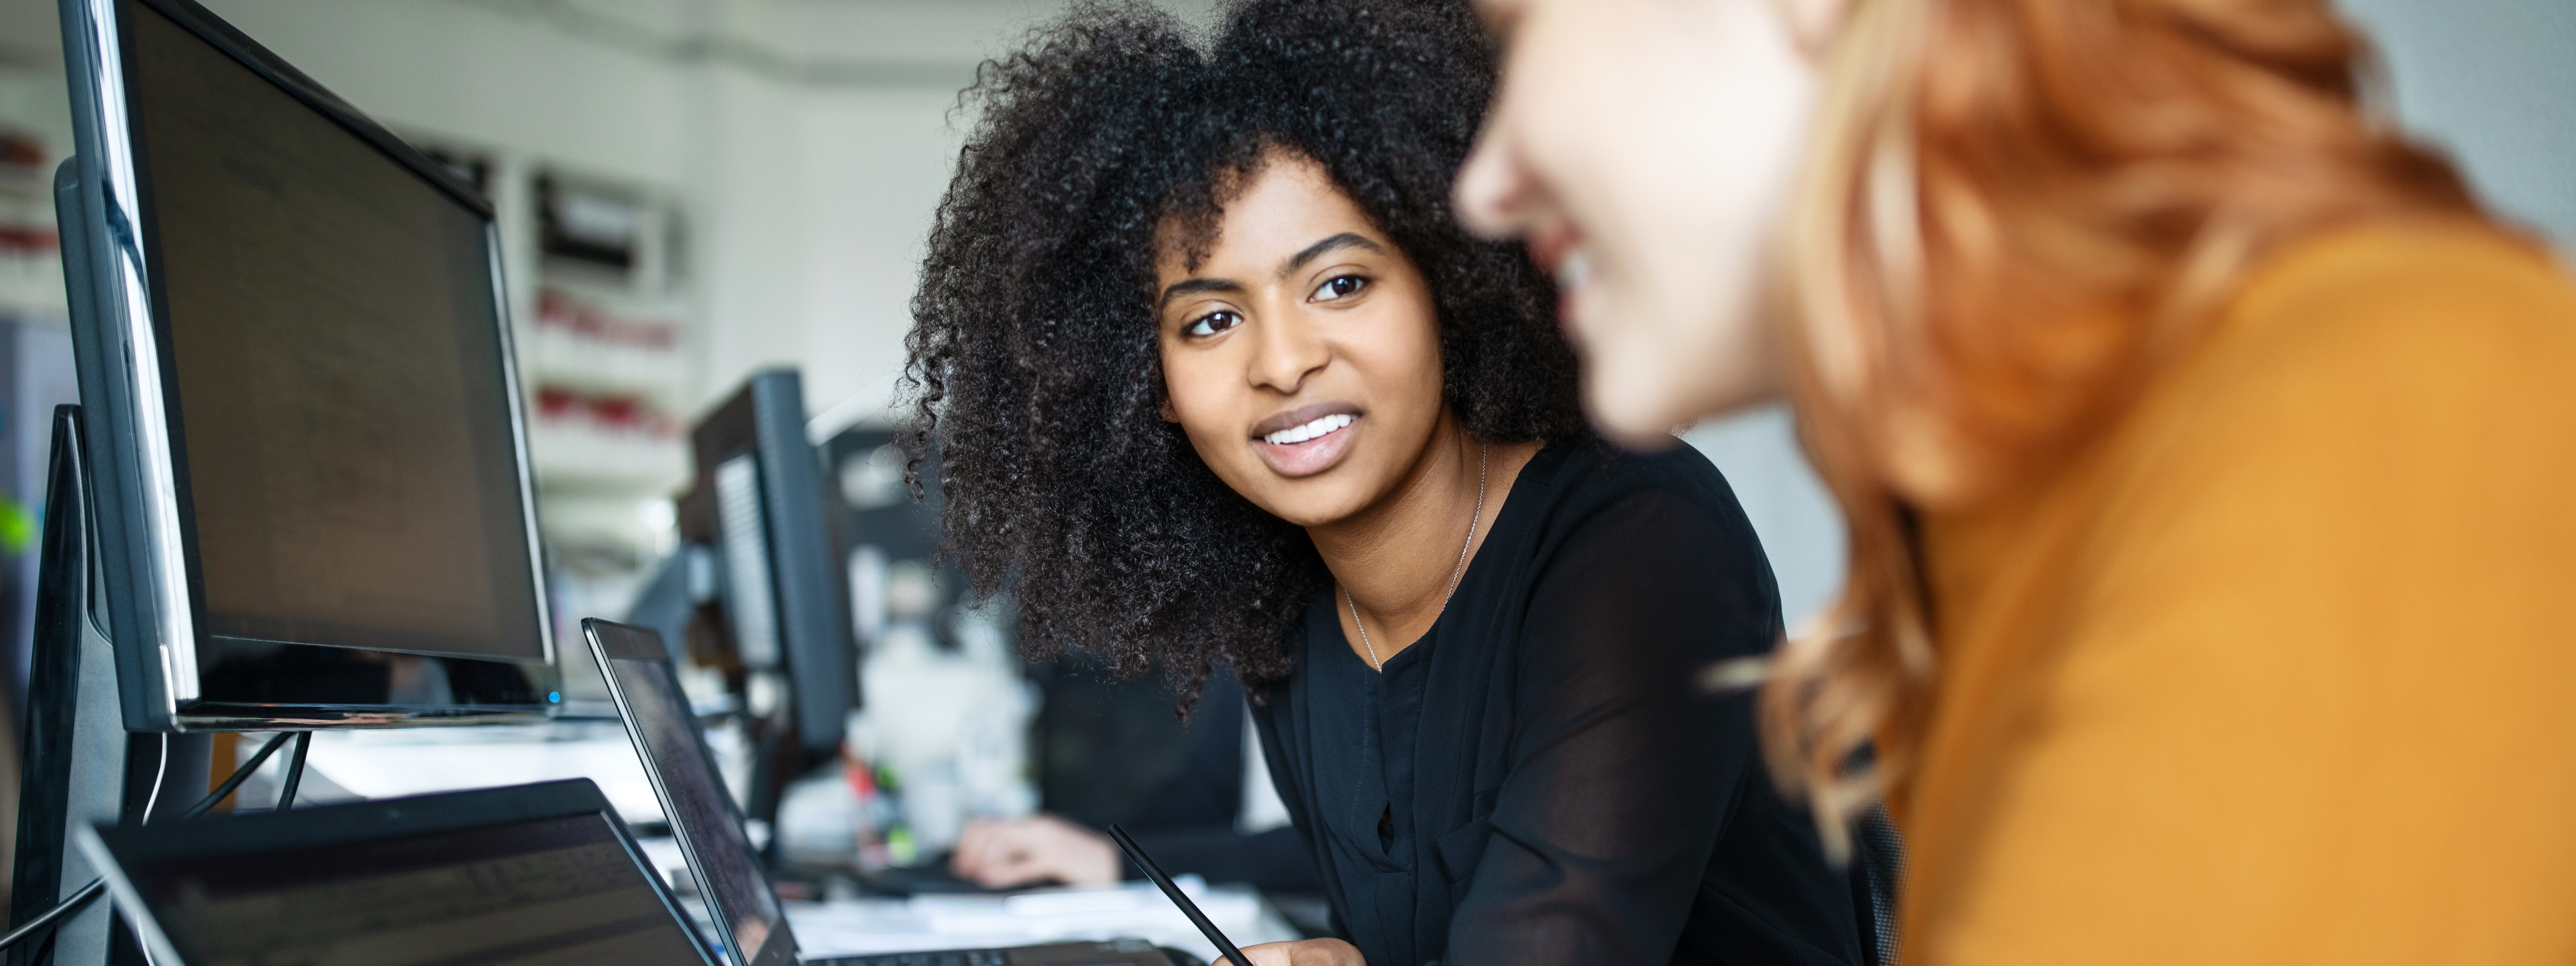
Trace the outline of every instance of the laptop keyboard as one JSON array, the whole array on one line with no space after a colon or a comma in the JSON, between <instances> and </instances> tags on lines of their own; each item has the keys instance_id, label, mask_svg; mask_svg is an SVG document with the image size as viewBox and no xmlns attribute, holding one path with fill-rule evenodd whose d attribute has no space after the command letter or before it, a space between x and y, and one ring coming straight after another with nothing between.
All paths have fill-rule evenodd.
<instances>
[{"instance_id":1,"label":"laptop keyboard","mask_svg":"<svg viewBox=\"0 0 2576 966\"><path fill-rule=\"evenodd\" d=\"M1008 958L1004 950L950 950L946 951L894 953L841 958L818 962L808 960L804 966L1007 966Z\"/></svg>"}]
</instances>

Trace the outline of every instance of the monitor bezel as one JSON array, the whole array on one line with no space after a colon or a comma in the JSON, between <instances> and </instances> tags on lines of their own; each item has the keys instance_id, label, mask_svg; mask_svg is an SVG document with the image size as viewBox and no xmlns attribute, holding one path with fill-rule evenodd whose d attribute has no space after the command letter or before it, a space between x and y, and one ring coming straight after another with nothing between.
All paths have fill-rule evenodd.
<instances>
[{"instance_id":1,"label":"monitor bezel","mask_svg":"<svg viewBox=\"0 0 2576 966\"><path fill-rule=\"evenodd\" d=\"M545 573L526 420L494 208L478 191L192 0L61 0L74 120L79 211L63 211L67 273L74 285L75 338L86 351L81 372L93 468L105 608L115 648L127 727L139 731L245 730L488 724L543 720L557 649ZM175 415L175 361L169 350L148 179L139 161L139 117L129 81L135 65L128 3L159 13L435 187L482 222L511 444L541 656L526 659L444 653L421 656L517 667L528 677L528 703L405 705L330 701L261 703L204 699L202 663L214 636L202 625L206 610ZM294 645L412 655L420 652L321 644Z\"/></svg>"},{"instance_id":2,"label":"monitor bezel","mask_svg":"<svg viewBox=\"0 0 2576 966\"><path fill-rule=\"evenodd\" d=\"M704 851L720 843L699 841L680 819L681 811L633 709L633 701L620 681L611 661L631 661L659 665L665 675L673 673L669 653L656 631L589 617L580 622L591 656L598 664L617 713L667 817L673 839L680 845L686 863L699 882L701 897L714 912L710 917L721 938L727 957L736 966L792 966L796 961L797 940L782 909L761 949L743 950L728 911L719 907L721 901L707 884L713 880ZM698 751L712 773L717 773L712 755L699 736ZM763 889L771 887L765 870L760 870ZM733 801L730 794L723 796L729 806Z\"/></svg>"},{"instance_id":3,"label":"monitor bezel","mask_svg":"<svg viewBox=\"0 0 2576 966\"><path fill-rule=\"evenodd\" d=\"M838 533L838 517L826 503L827 482L819 448L807 435L801 372L789 367L757 370L735 392L700 419L690 434L697 485L713 493L717 467L746 453L754 457L770 580L767 588L778 640L778 664L787 677L797 743L808 753L835 753L845 736L846 714L862 707L847 578ZM724 531L718 523L715 547L721 552ZM721 633L732 639L730 620L720 623ZM722 598L733 608L728 586ZM738 654L742 642L731 641Z\"/></svg>"},{"instance_id":4,"label":"monitor bezel","mask_svg":"<svg viewBox=\"0 0 2576 966\"><path fill-rule=\"evenodd\" d=\"M139 938L161 962L185 962L127 869L125 863L247 855L276 849L339 845L392 837L455 831L490 825L595 815L605 822L705 966L724 966L699 937L688 915L627 826L589 778L295 809L291 813L260 812L149 826L81 825L75 842L93 869L99 869L117 906Z\"/></svg>"}]
</instances>

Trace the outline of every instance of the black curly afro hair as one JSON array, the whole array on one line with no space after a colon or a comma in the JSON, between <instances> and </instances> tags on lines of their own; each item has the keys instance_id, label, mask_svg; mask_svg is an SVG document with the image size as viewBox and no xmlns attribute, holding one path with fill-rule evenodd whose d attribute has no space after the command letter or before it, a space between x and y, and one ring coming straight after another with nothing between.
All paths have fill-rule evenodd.
<instances>
[{"instance_id":1,"label":"black curly afro hair","mask_svg":"<svg viewBox=\"0 0 2576 966\"><path fill-rule=\"evenodd\" d=\"M961 103L980 113L929 237L905 374L914 465L937 442L947 550L983 595L1013 589L1027 651L1044 657L1072 647L1102 656L1122 676L1160 665L1188 706L1212 665L1226 662L1249 684L1278 680L1290 671L1289 633L1313 591L1330 579L1306 534L1238 497L1203 464L1178 426L1165 420L1154 298L1158 245L1181 244L1194 261L1210 249L1221 206L1269 158L1288 152L1312 159L1424 272L1438 311L1447 403L1476 438L1507 443L1583 434L1573 357L1554 326L1553 290L1517 245L1485 242L1463 232L1449 207L1453 177L1467 155L1495 83L1496 53L1463 1L1255 0L1229 8L1211 44L1168 15L1142 5L1085 4L1035 33L1020 53L985 63Z\"/></svg>"}]
</instances>

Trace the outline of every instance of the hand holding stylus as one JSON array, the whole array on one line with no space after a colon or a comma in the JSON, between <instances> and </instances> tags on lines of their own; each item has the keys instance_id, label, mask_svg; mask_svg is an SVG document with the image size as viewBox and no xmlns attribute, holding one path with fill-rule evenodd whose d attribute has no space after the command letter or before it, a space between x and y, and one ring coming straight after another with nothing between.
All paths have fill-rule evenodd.
<instances>
[{"instance_id":1,"label":"hand holding stylus","mask_svg":"<svg viewBox=\"0 0 2576 966\"><path fill-rule=\"evenodd\" d=\"M1112 823L1108 830L1110 838L1126 855L1202 933L1219 952L1217 966L1224 966L1230 960L1233 966L1368 966L1356 947L1338 939L1306 940L1256 945L1248 950L1238 950L1144 851L1121 826Z\"/></svg>"},{"instance_id":2,"label":"hand holding stylus","mask_svg":"<svg viewBox=\"0 0 2576 966\"><path fill-rule=\"evenodd\" d=\"M1344 940L1327 938L1261 944L1245 948L1240 952L1250 961L1246 966L1367 966L1364 957L1354 946Z\"/></svg>"}]
</instances>

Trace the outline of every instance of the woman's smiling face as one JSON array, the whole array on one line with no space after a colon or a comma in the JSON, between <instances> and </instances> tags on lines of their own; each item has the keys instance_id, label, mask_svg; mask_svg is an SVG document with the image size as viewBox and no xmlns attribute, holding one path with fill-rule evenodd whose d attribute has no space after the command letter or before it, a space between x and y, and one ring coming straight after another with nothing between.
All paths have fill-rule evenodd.
<instances>
[{"instance_id":1,"label":"woman's smiling face","mask_svg":"<svg viewBox=\"0 0 2576 966\"><path fill-rule=\"evenodd\" d=\"M1275 153L1223 207L1206 258L1192 266L1173 230L1164 231L1156 283L1160 352L1167 392L1166 417L1180 424L1200 457L1229 487L1266 511L1299 526L1328 525L1366 509L1394 490L1421 458L1443 418L1442 365L1435 304L1420 270L1311 160L1294 153Z\"/></svg>"},{"instance_id":2,"label":"woman's smiling face","mask_svg":"<svg viewBox=\"0 0 2576 966\"><path fill-rule=\"evenodd\" d=\"M1838 16L1839 0L1478 0L1507 49L1500 91L1456 187L1458 216L1473 231L1524 238L1535 260L1559 279L1562 322L1583 359L1585 403L1598 428L1630 445L1666 445L1673 426L1770 398L1781 389L1771 321L1763 317L1775 229L1802 162L1821 77L1800 39Z\"/></svg>"}]
</instances>

